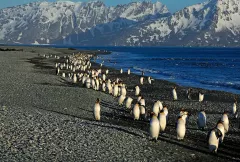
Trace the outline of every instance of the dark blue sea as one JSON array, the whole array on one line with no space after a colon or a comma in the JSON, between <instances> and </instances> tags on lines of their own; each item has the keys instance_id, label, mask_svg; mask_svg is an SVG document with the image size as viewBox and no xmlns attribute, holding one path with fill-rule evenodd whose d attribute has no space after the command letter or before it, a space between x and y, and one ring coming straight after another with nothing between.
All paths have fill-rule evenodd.
<instances>
[{"instance_id":1,"label":"dark blue sea","mask_svg":"<svg viewBox=\"0 0 240 162\"><path fill-rule=\"evenodd\" d=\"M214 48L170 47L81 47L71 46L74 48L84 49L105 50L112 51L112 54L108 55L101 55L102 59L98 59L97 62L100 63L105 60L103 65L117 69L123 68L126 72L130 68L133 73L140 74L143 70L147 76L151 76L156 79L161 79L171 81L183 86L196 87L214 90L218 90L230 92L237 94L240 94L240 48ZM70 47L68 46L52 46L55 47Z\"/></svg>"},{"instance_id":2,"label":"dark blue sea","mask_svg":"<svg viewBox=\"0 0 240 162\"><path fill-rule=\"evenodd\" d=\"M240 94L240 48L193 48L171 47L153 47L141 48L119 47L100 48L94 49L103 49L107 50L112 51L112 55L101 55L102 59L98 59L97 62L100 63L104 60L104 65L110 67L118 69L123 68L126 72L129 67L133 73L140 74L143 70L147 76L151 76L156 79L161 79L170 81L185 86L197 87L206 89L227 91L233 93Z\"/></svg>"}]
</instances>

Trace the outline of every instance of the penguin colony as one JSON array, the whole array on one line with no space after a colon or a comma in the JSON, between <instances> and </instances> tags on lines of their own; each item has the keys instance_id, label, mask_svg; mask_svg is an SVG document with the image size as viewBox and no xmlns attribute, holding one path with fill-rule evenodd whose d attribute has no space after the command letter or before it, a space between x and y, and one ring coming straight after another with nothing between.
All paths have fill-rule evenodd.
<instances>
[{"instance_id":1,"label":"penguin colony","mask_svg":"<svg viewBox=\"0 0 240 162\"><path fill-rule=\"evenodd\" d=\"M124 107L128 110L130 110L130 114L132 114L133 120L139 120L150 121L149 128L149 135L152 140L157 141L159 136L163 133L167 127L168 117L168 109L166 105L163 106L163 102L159 100L155 101L150 111L146 111L146 105L144 97L141 95L141 91L140 87L144 85L144 71L139 79L139 85L135 86L134 92L136 100L128 95L127 86L121 79L115 77L115 81L108 78L109 71L108 69L104 71L101 68L104 62L102 62L99 69L91 69L91 60L94 56L91 54L83 54L79 53L77 54L73 54L68 56L64 56L64 61L59 62L55 64L56 74L65 78L71 79L73 84L80 82L83 86L89 89L93 89L97 91L101 91L118 98L118 105ZM230 125L229 126L228 112L230 112L234 118L238 118L237 105L237 99L235 98L232 108L227 112L226 110L223 114L221 118L216 122L216 126L210 130L207 136L208 142L208 148L211 153L217 153L218 148L220 144L224 142L224 138L228 132ZM181 109L176 120L176 140L183 140L185 136L187 128L186 125L188 119L190 115L185 109ZM199 130L204 130L207 126L207 114L203 108L198 114L198 116L196 120ZM98 97L94 104L93 113L94 118L96 121L100 121L101 117L100 99ZM178 101L177 91L177 87L173 87L171 91L172 93L172 101ZM192 90L191 88L187 90L186 97L188 100L192 100ZM200 92L198 94L198 101L203 103L204 99L204 94ZM147 84L152 84L153 79L150 77L147 78ZM120 69L120 76L124 73L123 69ZM130 75L130 69L128 69L126 74ZM58 60L60 60L60 57L56 56L54 57ZM66 70L71 71L66 74ZM44 57L49 58L45 55Z\"/></svg>"}]
</instances>

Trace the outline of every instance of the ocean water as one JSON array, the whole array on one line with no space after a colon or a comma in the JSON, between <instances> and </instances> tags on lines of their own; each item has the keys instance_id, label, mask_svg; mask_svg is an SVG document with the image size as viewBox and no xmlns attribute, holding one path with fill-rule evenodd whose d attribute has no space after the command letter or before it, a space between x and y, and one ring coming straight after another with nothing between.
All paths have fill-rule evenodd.
<instances>
[{"instance_id":1,"label":"ocean water","mask_svg":"<svg viewBox=\"0 0 240 162\"><path fill-rule=\"evenodd\" d=\"M104 65L110 67L117 69L121 69L121 68L125 71L130 68L133 73L140 74L143 70L146 76L151 76L156 79L161 79L171 81L183 86L196 87L214 90L218 90L230 92L237 94L240 94L240 48L198 48L164 47L166 48L160 47L135 48L127 47L95 47L94 49L103 49L108 50L113 52L109 55L99 55L102 57L96 61L100 64L104 59ZM92 49L94 47L84 48L87 49Z\"/></svg>"}]
</instances>

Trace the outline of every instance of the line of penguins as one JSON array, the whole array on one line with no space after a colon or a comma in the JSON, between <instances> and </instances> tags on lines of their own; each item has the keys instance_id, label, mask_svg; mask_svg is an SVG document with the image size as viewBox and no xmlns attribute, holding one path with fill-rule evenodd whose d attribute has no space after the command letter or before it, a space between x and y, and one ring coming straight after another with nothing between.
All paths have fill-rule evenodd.
<instances>
[{"instance_id":1,"label":"line of penguins","mask_svg":"<svg viewBox=\"0 0 240 162\"><path fill-rule=\"evenodd\" d=\"M141 91L139 85L135 86L135 96L137 96L137 103L132 105L133 98L127 96L126 84L122 83L124 82L118 78L113 81L107 78L108 73L109 75L109 70L107 68L104 73L101 69L103 63L100 64L100 69L91 69L91 60L94 56L91 54L83 54L79 53L66 56L65 55L63 63L55 63L56 70L56 74L63 77L67 77L64 70L71 70L68 74L69 79L71 79L73 83L81 82L83 86L89 89L91 88L97 91L100 90L101 85L101 91L105 92L115 97L118 97L118 105L121 106L125 105L126 109L132 110L129 112L133 116L133 120L146 119L150 120L150 124L149 133L151 139L157 141L159 135L165 131L167 125L168 117L168 110L167 106L163 105L163 102L159 100L155 102L152 108L150 113L146 112L145 106L145 100L140 93ZM217 153L218 145L223 142L225 136L229 129L229 124L228 113L229 112L225 111L222 116L217 122L215 127L210 130L207 136L208 141L209 151L213 153ZM183 140L185 136L186 130L186 124L189 114L186 110L182 109L179 113L176 123L176 138L179 140ZM198 115L197 122L198 127L203 130L206 126L207 118L205 110L201 110ZM97 98L93 110L93 114L96 121L100 121L101 117L101 111L100 100L101 99ZM234 118L238 118L237 105L237 100L236 98L230 111ZM176 87L172 87L172 97L173 101L177 101L178 99ZM192 90L191 88L187 90L186 95L189 100L191 100L191 94ZM204 98L204 94L199 91L199 102L203 102ZM139 84L144 85L144 78L142 75L139 80ZM148 77L148 84L152 84L153 79L150 77ZM126 74L130 75L131 73L130 69L128 69ZM120 69L120 73L122 74L124 70ZM76 73L77 70L82 72ZM45 56L43 57L49 58L49 56ZM60 58L55 56L55 58L60 59Z\"/></svg>"}]
</instances>

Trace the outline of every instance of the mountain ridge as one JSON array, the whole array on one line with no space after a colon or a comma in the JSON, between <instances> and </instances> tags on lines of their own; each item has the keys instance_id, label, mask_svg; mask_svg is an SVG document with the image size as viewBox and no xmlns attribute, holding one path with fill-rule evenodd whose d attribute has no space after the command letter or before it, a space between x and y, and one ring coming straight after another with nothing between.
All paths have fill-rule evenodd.
<instances>
[{"instance_id":1,"label":"mountain ridge","mask_svg":"<svg viewBox=\"0 0 240 162\"><path fill-rule=\"evenodd\" d=\"M160 2L153 3L144 1L142 2L134 2L123 5L118 5L114 7L107 7L102 1L84 2L76 2L64 1L51 3L49 2L36 2L0 10L0 23L3 24L0 28L0 43L48 44L58 44L71 45L92 46L96 45L113 46L201 46L239 46L240 37L238 36L240 32L240 2L237 0L209 0L209 1L186 7L181 10L171 14L165 5Z\"/></svg>"}]
</instances>

